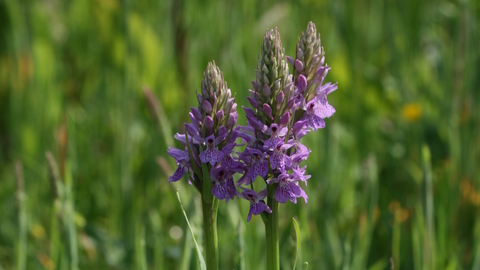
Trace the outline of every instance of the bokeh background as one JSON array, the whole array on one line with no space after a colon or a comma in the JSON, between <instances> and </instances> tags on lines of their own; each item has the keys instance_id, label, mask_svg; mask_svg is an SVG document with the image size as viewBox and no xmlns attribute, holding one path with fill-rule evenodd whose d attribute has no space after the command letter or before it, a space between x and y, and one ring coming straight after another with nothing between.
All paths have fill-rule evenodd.
<instances>
[{"instance_id":1,"label":"bokeh background","mask_svg":"<svg viewBox=\"0 0 480 270\"><path fill-rule=\"evenodd\" d=\"M312 177L306 188L310 202L281 205L280 240L282 269L292 269L296 239L291 217L300 222L301 248L296 269L319 269L390 269L390 257L395 261L395 269L480 269L480 3L472 0L375 1L371 0L234 1L190 0L133 1L109 0L0 0L0 269L190 269L196 269L198 264L191 237L175 193L177 189L198 241L202 242L199 194L184 181L168 185L167 180L175 168L174 160L166 155L167 145L178 145L171 135L182 130L190 106L196 106L195 90L199 89L203 72L209 60L214 60L222 70L230 88L237 93L238 105L247 105L245 97L252 79L266 28L278 27L287 55L294 55L296 42L309 21L313 21L321 34L327 62L332 68L326 80L339 83L339 89L329 96L329 101L337 110L324 129L305 138L305 142L313 151L308 161L308 172ZM258 216L247 224L248 202L235 200L220 206L219 222L220 269L264 269L264 227Z\"/></svg>"}]
</instances>

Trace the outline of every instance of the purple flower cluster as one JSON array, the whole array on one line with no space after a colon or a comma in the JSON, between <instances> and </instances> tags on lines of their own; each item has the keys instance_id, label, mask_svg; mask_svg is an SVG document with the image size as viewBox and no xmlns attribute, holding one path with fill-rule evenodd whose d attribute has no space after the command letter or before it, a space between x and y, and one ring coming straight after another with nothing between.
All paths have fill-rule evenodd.
<instances>
[{"instance_id":1,"label":"purple flower cluster","mask_svg":"<svg viewBox=\"0 0 480 270\"><path fill-rule=\"evenodd\" d=\"M325 119L331 117L336 111L328 102L326 97L337 88L337 84L323 83L330 68L325 63L324 52L314 24L310 22L306 30L299 39L295 58L286 56L277 30L268 30L265 35L257 67L255 71L256 80L252 82L253 88L247 98L252 108L243 107L247 120L247 126L235 126L237 118L236 105L218 68L213 64L209 64L202 85L202 93L198 95L199 108L192 108L191 115L192 124L185 124L187 135L179 134L174 136L186 146L184 150L170 148L168 153L177 160L178 168L168 181L177 181L187 171L190 180L201 192L204 185L200 183L205 180L203 170L208 169L209 180L212 184L211 191L216 198L230 200L236 196L250 201L250 209L247 220L250 221L252 215L257 215L263 212L271 213L271 210L264 201L265 196L274 197L277 202L285 203L289 200L295 204L299 196L307 202L308 197L299 182L306 184L310 176L306 174L306 166L300 164L308 158L311 150L299 142L308 133L325 127ZM259 177L263 178L266 184L275 187L256 192L252 183ZM232 154L238 137L246 146L241 153ZM233 176L236 172L240 175L236 185ZM293 67L293 74L290 74L288 64ZM269 190L274 190L274 194L269 194Z\"/></svg>"},{"instance_id":2,"label":"purple flower cluster","mask_svg":"<svg viewBox=\"0 0 480 270\"><path fill-rule=\"evenodd\" d=\"M205 186L211 187L212 194L219 199L233 199L237 194L233 179L233 174L238 171L236 163L232 156L233 150L236 145L235 141L239 135L235 128L238 116L236 109L235 97L232 97L231 91L228 87L219 68L213 63L208 64L202 83L201 93L197 95L199 107L191 109L190 115L191 123L185 123L186 134L176 134L175 138L184 145L184 149L169 148L167 153L175 159L178 167L174 174L169 178L169 182L175 182L182 178L184 174L188 174L189 182L202 192Z\"/></svg>"},{"instance_id":3,"label":"purple flower cluster","mask_svg":"<svg viewBox=\"0 0 480 270\"><path fill-rule=\"evenodd\" d=\"M327 102L327 96L336 89L338 85L323 82L330 68L324 64L325 57L314 24L310 22L306 31L299 40L295 58L285 57L279 35L276 30L267 31L263 42L262 51L255 74L257 79L251 83L253 87L247 99L253 108L244 108L246 114L248 126L239 128L246 133L241 139L248 144L246 148L239 156L238 161L244 165L243 175L236 184L250 186L250 189L242 186L242 197L250 201L251 205L248 221L252 214L259 214L265 211L270 213L270 208L261 200L268 195L267 188L256 194L252 184L258 176L262 177L268 185L276 185L274 196L276 201L280 203L285 203L289 200L295 203L300 196L307 202L308 196L300 185L300 181L306 184L310 176L306 174L306 166L300 166L301 162L307 159L311 151L307 147L300 143L300 139L308 133L325 127L325 119L332 116L336 110ZM289 73L287 62L293 67L293 74Z\"/></svg>"}]
</instances>

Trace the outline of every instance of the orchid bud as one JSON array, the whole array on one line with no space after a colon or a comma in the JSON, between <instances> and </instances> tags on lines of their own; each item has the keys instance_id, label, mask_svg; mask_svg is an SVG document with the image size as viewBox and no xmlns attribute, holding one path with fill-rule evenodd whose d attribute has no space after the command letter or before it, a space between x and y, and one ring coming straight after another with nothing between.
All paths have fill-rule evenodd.
<instances>
[{"instance_id":1,"label":"orchid bud","mask_svg":"<svg viewBox=\"0 0 480 270\"><path fill-rule=\"evenodd\" d=\"M266 83L263 88L263 93L265 96L266 97L270 97L271 91L270 87L269 87Z\"/></svg>"},{"instance_id":2,"label":"orchid bud","mask_svg":"<svg viewBox=\"0 0 480 270\"><path fill-rule=\"evenodd\" d=\"M289 56L286 56L288 63L292 66L294 66L295 59Z\"/></svg>"},{"instance_id":3,"label":"orchid bud","mask_svg":"<svg viewBox=\"0 0 480 270\"><path fill-rule=\"evenodd\" d=\"M224 116L224 112L223 110L219 110L216 114L216 116L218 120L219 121L221 121L222 120Z\"/></svg>"},{"instance_id":4,"label":"orchid bud","mask_svg":"<svg viewBox=\"0 0 480 270\"><path fill-rule=\"evenodd\" d=\"M251 81L252 85L252 86L257 92L260 91L261 87L261 86L258 82L254 81Z\"/></svg>"},{"instance_id":5,"label":"orchid bud","mask_svg":"<svg viewBox=\"0 0 480 270\"><path fill-rule=\"evenodd\" d=\"M279 92L277 95L276 99L276 103L279 104L281 104L284 100L285 95L284 94L283 92Z\"/></svg>"},{"instance_id":6,"label":"orchid bud","mask_svg":"<svg viewBox=\"0 0 480 270\"><path fill-rule=\"evenodd\" d=\"M289 99L287 103L286 110L288 110L292 109L292 108L295 103L295 98L290 98L292 99Z\"/></svg>"},{"instance_id":7,"label":"orchid bud","mask_svg":"<svg viewBox=\"0 0 480 270\"><path fill-rule=\"evenodd\" d=\"M304 66L302 62L301 61L297 59L296 61L295 59L295 66L296 70L301 71L303 71Z\"/></svg>"},{"instance_id":8,"label":"orchid bud","mask_svg":"<svg viewBox=\"0 0 480 270\"><path fill-rule=\"evenodd\" d=\"M273 119L272 112L272 110L270 106L266 103L264 103L263 106L263 112L271 119Z\"/></svg>"},{"instance_id":9,"label":"orchid bud","mask_svg":"<svg viewBox=\"0 0 480 270\"><path fill-rule=\"evenodd\" d=\"M247 99L252 106L252 107L257 108L259 104L258 103L256 99L251 97L247 97Z\"/></svg>"},{"instance_id":10,"label":"orchid bud","mask_svg":"<svg viewBox=\"0 0 480 270\"><path fill-rule=\"evenodd\" d=\"M206 114L210 114L212 111L212 106L208 100L205 100L203 103L203 109Z\"/></svg>"},{"instance_id":11,"label":"orchid bud","mask_svg":"<svg viewBox=\"0 0 480 270\"><path fill-rule=\"evenodd\" d=\"M201 121L202 120L202 116L200 110L197 108L191 107L191 111L194 117L197 121Z\"/></svg>"},{"instance_id":12,"label":"orchid bud","mask_svg":"<svg viewBox=\"0 0 480 270\"><path fill-rule=\"evenodd\" d=\"M210 116L206 116L205 120L204 121L205 126L211 133L214 125L214 122L212 118Z\"/></svg>"},{"instance_id":13,"label":"orchid bud","mask_svg":"<svg viewBox=\"0 0 480 270\"><path fill-rule=\"evenodd\" d=\"M304 75L300 75L298 79L298 91L299 89L300 93L302 93L306 90L307 86L307 81Z\"/></svg>"},{"instance_id":14,"label":"orchid bud","mask_svg":"<svg viewBox=\"0 0 480 270\"><path fill-rule=\"evenodd\" d=\"M280 120L280 126L286 126L288 123L290 119L290 114L287 112L285 112L282 116Z\"/></svg>"}]
</instances>

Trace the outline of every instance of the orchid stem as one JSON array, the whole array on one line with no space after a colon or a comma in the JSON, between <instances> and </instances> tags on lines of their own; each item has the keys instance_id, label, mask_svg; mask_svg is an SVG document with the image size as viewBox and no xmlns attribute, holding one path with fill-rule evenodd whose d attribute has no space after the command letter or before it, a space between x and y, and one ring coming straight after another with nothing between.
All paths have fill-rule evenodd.
<instances>
[{"instance_id":1,"label":"orchid stem","mask_svg":"<svg viewBox=\"0 0 480 270\"><path fill-rule=\"evenodd\" d=\"M218 251L217 224L217 215L219 203L218 199L214 197L212 202L208 202L204 201L202 196L203 227L204 237L204 244L206 252L206 265L208 270L218 270Z\"/></svg>"},{"instance_id":2,"label":"orchid stem","mask_svg":"<svg viewBox=\"0 0 480 270\"><path fill-rule=\"evenodd\" d=\"M268 215L267 221L265 222L266 244L266 269L271 270L280 270L279 259L279 246L278 223L278 203L275 198L275 192L278 184L267 185L268 195L267 200L267 204L272 211L272 213Z\"/></svg>"}]
</instances>

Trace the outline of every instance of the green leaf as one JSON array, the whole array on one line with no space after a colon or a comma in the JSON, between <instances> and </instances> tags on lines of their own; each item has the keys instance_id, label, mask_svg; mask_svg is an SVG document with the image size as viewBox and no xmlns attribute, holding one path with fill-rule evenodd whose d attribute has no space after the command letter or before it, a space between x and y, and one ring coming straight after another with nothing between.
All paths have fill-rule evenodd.
<instances>
[{"instance_id":1,"label":"green leaf","mask_svg":"<svg viewBox=\"0 0 480 270\"><path fill-rule=\"evenodd\" d=\"M296 237L296 246L295 259L294 263L293 268L295 270L296 266L297 258L298 258L298 254L300 247L301 236L299 226L297 222L293 217L292 220L295 229Z\"/></svg>"},{"instance_id":2,"label":"green leaf","mask_svg":"<svg viewBox=\"0 0 480 270\"><path fill-rule=\"evenodd\" d=\"M180 197L178 190L177 190L176 194L181 207L182 211L184 215L192 237L197 253L201 270L206 270L206 264L204 259L199 248L198 244L196 240L192 229L185 211L182 203Z\"/></svg>"}]
</instances>

